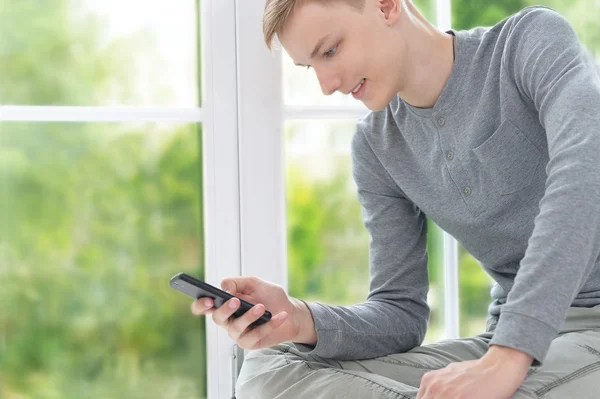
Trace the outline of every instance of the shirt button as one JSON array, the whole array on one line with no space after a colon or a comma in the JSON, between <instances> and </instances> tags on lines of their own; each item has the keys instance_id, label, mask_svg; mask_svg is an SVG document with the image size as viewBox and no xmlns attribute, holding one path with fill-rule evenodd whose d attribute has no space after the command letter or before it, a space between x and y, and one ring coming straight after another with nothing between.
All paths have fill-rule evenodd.
<instances>
[{"instance_id":1,"label":"shirt button","mask_svg":"<svg viewBox=\"0 0 600 399\"><path fill-rule=\"evenodd\" d=\"M438 125L441 127L445 125L445 119L443 117L439 117L437 120Z\"/></svg>"},{"instance_id":2,"label":"shirt button","mask_svg":"<svg viewBox=\"0 0 600 399\"><path fill-rule=\"evenodd\" d=\"M452 151L448 151L446 157L447 155L447 159L449 160L452 160L454 157L454 153Z\"/></svg>"},{"instance_id":3,"label":"shirt button","mask_svg":"<svg viewBox=\"0 0 600 399\"><path fill-rule=\"evenodd\" d=\"M468 187L464 187L463 191L465 195L470 196L472 192L471 188L467 186Z\"/></svg>"}]
</instances>

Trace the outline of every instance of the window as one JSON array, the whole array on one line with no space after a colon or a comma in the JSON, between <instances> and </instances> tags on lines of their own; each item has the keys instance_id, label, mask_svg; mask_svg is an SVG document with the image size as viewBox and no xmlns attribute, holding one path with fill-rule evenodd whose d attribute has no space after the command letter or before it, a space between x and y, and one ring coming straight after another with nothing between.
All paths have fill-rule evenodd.
<instances>
[{"instance_id":1,"label":"window","mask_svg":"<svg viewBox=\"0 0 600 399\"><path fill-rule=\"evenodd\" d=\"M1 12L3 41L0 100L1 104L28 105L95 105L106 106L127 105L195 107L199 105L199 61L198 44L199 14L196 0L181 0L175 8L167 1L121 0L47 0L43 2L12 2L3 6Z\"/></svg>"},{"instance_id":2,"label":"window","mask_svg":"<svg viewBox=\"0 0 600 399\"><path fill-rule=\"evenodd\" d=\"M161 397L167 389L177 398L200 398L206 396L204 326L200 319L189 317L188 306L164 281L181 270L195 275L203 273L202 238L200 144L201 132L197 124L151 124L29 123L5 122L2 126L2 192L0 200L2 226L0 280L3 288L0 297L1 367L3 371L3 396L21 395L44 396L51 392L60 392L62 397Z\"/></svg>"},{"instance_id":3,"label":"window","mask_svg":"<svg viewBox=\"0 0 600 399\"><path fill-rule=\"evenodd\" d=\"M175 7L164 1L136 1L53 0L42 2L12 2L1 7L0 30L4 39L0 60L0 182L0 283L3 287L0 298L0 366L2 373L0 396L123 397L162 398L167 389L174 398L203 398L207 396L205 320L191 317L188 299L168 288L168 278L180 271L204 277L203 120L200 97L201 66L200 59L200 2L187 0Z\"/></svg>"},{"instance_id":4,"label":"window","mask_svg":"<svg viewBox=\"0 0 600 399\"><path fill-rule=\"evenodd\" d=\"M209 319L191 318L188 299L167 289L167 279L177 271L187 271L217 285L225 276L254 275L283 285L291 294L332 303L361 302L368 290L368 235L364 228L349 167L349 150L355 120L367 110L348 98L321 95L314 73L292 66L288 57L269 54L261 38L262 8L251 2L228 0L187 0L175 7L163 0L53 0L12 2L1 7L0 98L0 279L0 307L8 310L0 314L0 396L35 396L52 391L61 396L82 396L81 392L118 397L162 397L166 385L176 397L231 398L235 369L233 341ZM489 296L489 279L465 250L445 236L429 221L430 329L425 341L432 342L449 335L470 335L482 330ZM491 24L533 2L529 0L506 0L501 2L424 0L414 2L430 21L459 29ZM593 19L598 2L545 0L571 21L584 42L596 55L600 54L600 30ZM346 287L330 283L341 278Z\"/></svg>"}]
</instances>

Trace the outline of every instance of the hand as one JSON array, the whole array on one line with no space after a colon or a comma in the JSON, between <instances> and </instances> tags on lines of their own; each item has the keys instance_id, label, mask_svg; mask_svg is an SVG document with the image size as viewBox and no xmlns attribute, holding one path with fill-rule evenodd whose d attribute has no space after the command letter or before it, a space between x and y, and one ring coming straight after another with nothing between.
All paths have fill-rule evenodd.
<instances>
[{"instance_id":1,"label":"hand","mask_svg":"<svg viewBox=\"0 0 600 399\"><path fill-rule=\"evenodd\" d=\"M238 277L223 280L221 284L222 289L244 300L254 304L254 307L238 318L231 317L240 305L239 299L235 298L230 299L218 308L213 308L214 302L211 298L200 298L192 303L192 313L197 315L212 314L213 320L216 324L225 329L238 346L245 349L257 349L272 346L287 341L298 341L304 326L309 328L312 321L312 316L309 322L306 316L306 305L300 301L289 297L281 286L253 277ZM269 322L256 327L249 326L264 314L265 309L270 311L273 316ZM314 323L311 327L314 331Z\"/></svg>"},{"instance_id":2,"label":"hand","mask_svg":"<svg viewBox=\"0 0 600 399\"><path fill-rule=\"evenodd\" d=\"M453 363L442 369L428 372L422 377L417 399L508 399L516 392L524 380L533 358L529 355L511 348L492 345L486 354L481 359Z\"/></svg>"}]
</instances>

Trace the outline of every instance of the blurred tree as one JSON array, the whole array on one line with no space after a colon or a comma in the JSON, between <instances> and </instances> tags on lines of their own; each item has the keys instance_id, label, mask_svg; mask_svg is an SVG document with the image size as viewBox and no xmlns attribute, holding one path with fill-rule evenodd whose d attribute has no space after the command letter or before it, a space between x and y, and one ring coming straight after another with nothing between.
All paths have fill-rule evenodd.
<instances>
[{"instance_id":1,"label":"blurred tree","mask_svg":"<svg viewBox=\"0 0 600 399\"><path fill-rule=\"evenodd\" d=\"M331 178L321 181L312 179L303 172L301 165L289 165L287 175L289 263L289 291L291 295L308 299L316 299L332 303L346 304L364 300L368 292L368 235L362 223L360 205L352 195L348 159L338 162Z\"/></svg>"},{"instance_id":2,"label":"blurred tree","mask_svg":"<svg viewBox=\"0 0 600 399\"><path fill-rule=\"evenodd\" d=\"M452 27L457 30L468 29L479 26L491 26L528 5L525 0L505 0L490 2L479 0L452 0Z\"/></svg>"}]
</instances>

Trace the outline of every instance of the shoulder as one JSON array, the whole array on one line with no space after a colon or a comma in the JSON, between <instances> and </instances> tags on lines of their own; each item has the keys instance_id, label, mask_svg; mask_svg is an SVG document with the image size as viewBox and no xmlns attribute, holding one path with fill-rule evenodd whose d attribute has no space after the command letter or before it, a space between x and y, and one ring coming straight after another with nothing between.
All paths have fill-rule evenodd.
<instances>
[{"instance_id":1,"label":"shoulder","mask_svg":"<svg viewBox=\"0 0 600 399\"><path fill-rule=\"evenodd\" d=\"M504 27L506 30L506 40L507 48L521 49L527 51L528 49L522 47L529 46L534 46L538 42L560 41L577 39L577 35L571 23L562 15L552 8L544 6L533 6L525 8L508 18Z\"/></svg>"},{"instance_id":2,"label":"shoulder","mask_svg":"<svg viewBox=\"0 0 600 399\"><path fill-rule=\"evenodd\" d=\"M508 19L501 35L503 39L503 55L502 64L507 72L515 81L540 78L551 70L555 74L559 74L569 61L577 58L581 55L584 48L573 27L565 17L551 8L543 6L535 6L525 8Z\"/></svg>"}]
</instances>

